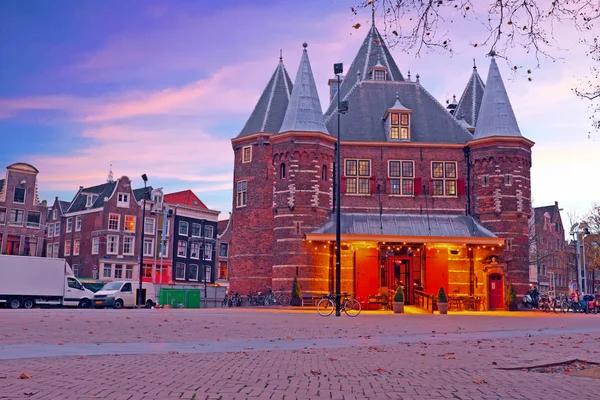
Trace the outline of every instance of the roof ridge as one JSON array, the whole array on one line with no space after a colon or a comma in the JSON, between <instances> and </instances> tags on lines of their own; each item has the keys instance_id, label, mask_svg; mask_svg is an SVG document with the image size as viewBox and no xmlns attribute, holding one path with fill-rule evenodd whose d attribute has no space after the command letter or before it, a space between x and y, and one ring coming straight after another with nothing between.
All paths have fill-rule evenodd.
<instances>
[{"instance_id":1,"label":"roof ridge","mask_svg":"<svg viewBox=\"0 0 600 400\"><path fill-rule=\"evenodd\" d=\"M266 128L267 121L270 114L270 110L276 86L278 81L282 63L281 59L275 71L274 78L275 78L269 95L269 99L267 105L265 115L263 120L263 124L261 126L261 131L264 131Z\"/></svg>"}]
</instances>

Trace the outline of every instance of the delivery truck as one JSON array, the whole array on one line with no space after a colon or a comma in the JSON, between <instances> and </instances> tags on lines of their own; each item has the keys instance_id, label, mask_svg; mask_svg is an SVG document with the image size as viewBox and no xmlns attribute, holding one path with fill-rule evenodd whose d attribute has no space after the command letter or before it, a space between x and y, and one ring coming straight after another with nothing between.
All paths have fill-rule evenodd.
<instances>
[{"instance_id":1,"label":"delivery truck","mask_svg":"<svg viewBox=\"0 0 600 400\"><path fill-rule=\"evenodd\" d=\"M31 309L37 305L51 305L87 308L92 307L93 292L84 287L77 278L73 276L73 272L65 259L4 255L0 255L0 304L4 303L6 307L14 309L21 308Z\"/></svg>"}]
</instances>

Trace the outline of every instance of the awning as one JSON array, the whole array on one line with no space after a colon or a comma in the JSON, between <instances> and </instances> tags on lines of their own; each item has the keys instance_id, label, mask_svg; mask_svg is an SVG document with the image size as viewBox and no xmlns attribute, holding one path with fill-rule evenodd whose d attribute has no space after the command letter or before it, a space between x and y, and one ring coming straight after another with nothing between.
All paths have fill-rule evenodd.
<instances>
[{"instance_id":1,"label":"awning","mask_svg":"<svg viewBox=\"0 0 600 400\"><path fill-rule=\"evenodd\" d=\"M343 241L370 241L393 242L428 243L454 243L465 244L502 245L503 241L476 221L471 216L457 215L423 215L401 214L387 214L345 213L341 215L341 237ZM335 215L332 215L323 227L305 235L307 240L323 241L335 240Z\"/></svg>"}]
</instances>

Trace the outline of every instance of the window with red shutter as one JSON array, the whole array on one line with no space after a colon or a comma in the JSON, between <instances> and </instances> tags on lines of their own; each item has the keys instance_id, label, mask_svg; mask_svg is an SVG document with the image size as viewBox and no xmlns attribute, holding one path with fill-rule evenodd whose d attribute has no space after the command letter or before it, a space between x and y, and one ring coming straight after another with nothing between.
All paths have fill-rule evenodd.
<instances>
[{"instance_id":1,"label":"window with red shutter","mask_svg":"<svg viewBox=\"0 0 600 400\"><path fill-rule=\"evenodd\" d=\"M421 177L416 177L414 180L414 186L415 184L414 191L415 196L421 195L422 193L423 186L422 179Z\"/></svg>"},{"instance_id":2,"label":"window with red shutter","mask_svg":"<svg viewBox=\"0 0 600 400\"><path fill-rule=\"evenodd\" d=\"M371 176L370 179L370 194L375 194L376 192L376 180L374 176Z\"/></svg>"},{"instance_id":3,"label":"window with red shutter","mask_svg":"<svg viewBox=\"0 0 600 400\"><path fill-rule=\"evenodd\" d=\"M457 192L458 196L461 196L466 194L466 184L465 179L461 178L460 177L457 181Z\"/></svg>"}]
</instances>

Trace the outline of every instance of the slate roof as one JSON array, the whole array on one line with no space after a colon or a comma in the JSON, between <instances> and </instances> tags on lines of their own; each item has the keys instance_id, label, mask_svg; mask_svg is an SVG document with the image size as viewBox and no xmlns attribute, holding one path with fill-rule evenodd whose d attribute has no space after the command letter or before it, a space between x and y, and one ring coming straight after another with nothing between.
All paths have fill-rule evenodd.
<instances>
[{"instance_id":1,"label":"slate roof","mask_svg":"<svg viewBox=\"0 0 600 400\"><path fill-rule=\"evenodd\" d=\"M496 136L516 136L521 137L521 133L508 96L501 77L495 58L492 56L489 70L481 105L478 118L475 127L474 139Z\"/></svg>"},{"instance_id":2,"label":"slate roof","mask_svg":"<svg viewBox=\"0 0 600 400\"><path fill-rule=\"evenodd\" d=\"M222 235L225 232L229 225L230 219L225 219L227 220L219 220L217 223L217 231L218 235Z\"/></svg>"},{"instance_id":3,"label":"slate roof","mask_svg":"<svg viewBox=\"0 0 600 400\"><path fill-rule=\"evenodd\" d=\"M71 203L67 201L60 201L59 199L59 204L61 215L65 213L68 209Z\"/></svg>"},{"instance_id":4,"label":"slate roof","mask_svg":"<svg viewBox=\"0 0 600 400\"><path fill-rule=\"evenodd\" d=\"M343 213L341 217L341 235L378 235L408 237L413 236L417 237L438 236L461 238L495 238L498 237L485 228L470 216L460 215L434 215L396 214L383 214L380 219L379 214L365 213ZM310 233L314 234L335 234L335 215L332 215L323 227Z\"/></svg>"},{"instance_id":5,"label":"slate roof","mask_svg":"<svg viewBox=\"0 0 600 400\"><path fill-rule=\"evenodd\" d=\"M144 199L144 196L145 188L141 187L143 188L134 189L133 192L135 199L136 202L140 201ZM153 189L153 187L151 186L146 187L148 194L147 200L150 200L150 197L149 197Z\"/></svg>"},{"instance_id":6,"label":"slate roof","mask_svg":"<svg viewBox=\"0 0 600 400\"><path fill-rule=\"evenodd\" d=\"M5 180L4 179L0 179L0 192L1 192L4 186L4 185Z\"/></svg>"},{"instance_id":7,"label":"slate roof","mask_svg":"<svg viewBox=\"0 0 600 400\"><path fill-rule=\"evenodd\" d=\"M182 191L164 195L164 201L168 203L175 204L179 204L202 208L204 209L208 209L204 203L189 189Z\"/></svg>"},{"instance_id":8,"label":"slate roof","mask_svg":"<svg viewBox=\"0 0 600 400\"><path fill-rule=\"evenodd\" d=\"M327 133L327 129L324 122L322 110L307 51L307 44L303 43L304 47L288 106L279 133L292 131L301 132L318 132Z\"/></svg>"},{"instance_id":9,"label":"slate roof","mask_svg":"<svg viewBox=\"0 0 600 400\"><path fill-rule=\"evenodd\" d=\"M464 119L472 128L476 124L483 97L485 86L475 66L474 65L472 74L454 111L454 116L459 120Z\"/></svg>"},{"instance_id":10,"label":"slate roof","mask_svg":"<svg viewBox=\"0 0 600 400\"><path fill-rule=\"evenodd\" d=\"M387 75L386 79L389 81L404 81L404 78L389 51L382 37L374 24L373 24L369 30L354 59L349 68L345 70L345 76L340 85L340 94L343 99L356 83L360 73L360 80L362 81L371 79L370 75L371 69L379 63L387 68Z\"/></svg>"},{"instance_id":11,"label":"slate roof","mask_svg":"<svg viewBox=\"0 0 600 400\"><path fill-rule=\"evenodd\" d=\"M279 131L285 115L293 85L285 68L281 57L280 61L258 101L251 115L237 138L261 132L275 133Z\"/></svg>"},{"instance_id":12,"label":"slate roof","mask_svg":"<svg viewBox=\"0 0 600 400\"><path fill-rule=\"evenodd\" d=\"M88 193L97 194L98 197L90 208L98 208L103 206L104 202L104 198L111 196L118 181L114 181L112 182L108 182L103 184L85 188L80 189L72 201L67 211L69 213L73 212L82 211L86 209L86 205L87 197L82 193Z\"/></svg>"},{"instance_id":13,"label":"slate roof","mask_svg":"<svg viewBox=\"0 0 600 400\"><path fill-rule=\"evenodd\" d=\"M544 223L544 215L547 211L549 213L551 222L552 221L554 221L554 214L556 209L555 205L549 205L551 206L536 207L534 208L534 212L536 223L539 224L543 225Z\"/></svg>"},{"instance_id":14,"label":"slate roof","mask_svg":"<svg viewBox=\"0 0 600 400\"><path fill-rule=\"evenodd\" d=\"M397 92L401 104L412 111L410 120L411 128L411 142L438 143L449 143L462 144L472 140L473 136L429 93L417 82L394 82L376 81L370 80L356 85L346 98L349 104L349 112L341 116L341 141L382 142L388 141L388 133L385 129L383 118L387 110L395 104ZM325 120L328 130L333 136L337 136L337 128L336 105L331 105L327 113Z\"/></svg>"}]
</instances>

